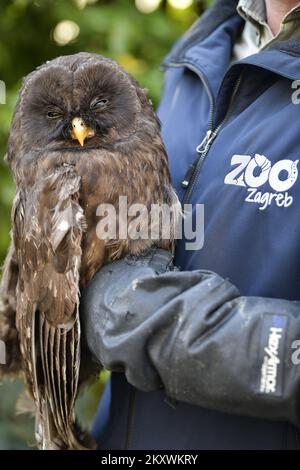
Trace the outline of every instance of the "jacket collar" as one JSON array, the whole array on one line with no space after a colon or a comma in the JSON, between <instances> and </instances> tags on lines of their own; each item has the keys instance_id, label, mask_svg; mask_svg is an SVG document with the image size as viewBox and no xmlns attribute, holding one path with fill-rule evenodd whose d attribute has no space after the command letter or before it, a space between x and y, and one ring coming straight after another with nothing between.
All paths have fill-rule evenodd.
<instances>
[{"instance_id":1,"label":"jacket collar","mask_svg":"<svg viewBox=\"0 0 300 470\"><path fill-rule=\"evenodd\" d=\"M207 10L177 42L173 47L170 52L165 58L162 64L163 67L168 65L168 63L179 63L184 61L186 52L196 44L200 43L202 41L207 37L224 22L233 16L237 14L236 8L239 0L216 0L212 7Z\"/></svg>"},{"instance_id":2,"label":"jacket collar","mask_svg":"<svg viewBox=\"0 0 300 470\"><path fill-rule=\"evenodd\" d=\"M162 64L162 67L166 67L171 63L179 64L185 61L186 53L196 44L198 44L211 34L219 26L228 19L238 14L236 8L237 8L238 0L216 0L212 7L207 10L194 24L188 32L180 38L170 52L165 58ZM287 53L293 56L300 56L300 35L292 39L284 41L273 41L266 50L275 50Z\"/></svg>"}]
</instances>

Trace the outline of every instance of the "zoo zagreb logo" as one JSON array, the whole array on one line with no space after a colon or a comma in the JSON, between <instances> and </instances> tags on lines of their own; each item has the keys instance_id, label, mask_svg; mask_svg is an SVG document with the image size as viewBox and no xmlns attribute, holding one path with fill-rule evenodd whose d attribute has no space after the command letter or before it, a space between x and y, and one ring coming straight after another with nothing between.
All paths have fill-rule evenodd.
<instances>
[{"instance_id":1,"label":"zoo zagreb logo","mask_svg":"<svg viewBox=\"0 0 300 470\"><path fill-rule=\"evenodd\" d=\"M248 155L233 155L231 161L231 165L235 167L225 176L224 183L229 185L233 185L247 188L248 193L245 199L245 202L258 204L261 211L272 205L286 208L292 205L293 201L293 197L288 192L293 186L297 180L298 176L298 164L299 160L284 159L279 161L272 165L271 161L264 155L255 154L254 158ZM268 182L273 191L262 192L259 188Z\"/></svg>"}]
</instances>

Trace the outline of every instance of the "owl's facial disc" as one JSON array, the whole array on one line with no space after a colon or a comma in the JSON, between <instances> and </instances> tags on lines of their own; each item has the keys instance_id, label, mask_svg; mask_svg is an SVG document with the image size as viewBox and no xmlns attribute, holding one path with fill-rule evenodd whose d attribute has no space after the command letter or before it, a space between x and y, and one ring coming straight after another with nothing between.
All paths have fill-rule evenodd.
<instances>
[{"instance_id":1,"label":"owl's facial disc","mask_svg":"<svg viewBox=\"0 0 300 470\"><path fill-rule=\"evenodd\" d=\"M86 138L92 137L95 135L95 131L86 126L86 125L81 117L74 117L72 121L72 128L71 135L72 139L77 140L78 140L81 146L83 146Z\"/></svg>"}]
</instances>

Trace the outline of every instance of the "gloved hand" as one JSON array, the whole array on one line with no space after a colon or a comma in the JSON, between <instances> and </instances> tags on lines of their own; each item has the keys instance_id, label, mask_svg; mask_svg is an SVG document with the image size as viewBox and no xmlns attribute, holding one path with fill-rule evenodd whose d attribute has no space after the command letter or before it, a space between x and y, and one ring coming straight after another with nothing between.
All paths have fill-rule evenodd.
<instances>
[{"instance_id":1,"label":"gloved hand","mask_svg":"<svg viewBox=\"0 0 300 470\"><path fill-rule=\"evenodd\" d=\"M158 373L152 365L146 346L150 339L151 333L162 327L160 309L190 285L190 279L178 283L178 270L173 266L171 253L160 249L153 249L146 256L138 258L129 256L105 266L99 271L83 292L81 303L85 328L87 343L96 360L109 370L118 371L125 371L128 381L135 384L142 390L151 390L162 386ZM166 316L163 322L167 324L174 320Z\"/></svg>"},{"instance_id":2,"label":"gloved hand","mask_svg":"<svg viewBox=\"0 0 300 470\"><path fill-rule=\"evenodd\" d=\"M170 398L217 410L260 417L288 420L300 426L300 363L291 359L299 356L293 348L300 337L300 302L256 297L240 297L237 289L228 281L213 273L201 270L186 272L174 271L171 254L157 248L144 258L138 259L128 257L104 266L82 293L81 314L89 347L97 361L110 370L124 372L129 383L141 390L148 391L163 387Z\"/></svg>"}]
</instances>

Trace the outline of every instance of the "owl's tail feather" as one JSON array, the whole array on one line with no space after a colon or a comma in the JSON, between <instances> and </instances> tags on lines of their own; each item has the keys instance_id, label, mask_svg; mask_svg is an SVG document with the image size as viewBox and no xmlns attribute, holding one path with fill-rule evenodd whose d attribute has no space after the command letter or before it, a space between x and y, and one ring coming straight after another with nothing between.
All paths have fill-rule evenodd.
<instances>
[{"instance_id":1,"label":"owl's tail feather","mask_svg":"<svg viewBox=\"0 0 300 470\"><path fill-rule=\"evenodd\" d=\"M38 414L36 418L36 424L35 433L38 446L40 450L90 450L95 448L94 442L88 433L82 432L77 424L75 423L68 429L66 434L63 438L61 432L57 430L53 417L49 403L46 399L43 405L43 417Z\"/></svg>"},{"instance_id":2,"label":"owl's tail feather","mask_svg":"<svg viewBox=\"0 0 300 470\"><path fill-rule=\"evenodd\" d=\"M45 449L75 449L82 450L90 448L92 441L87 439L86 435L80 431L75 421L74 408L78 384L80 344L80 327L78 313L76 312L75 322L72 326L58 328L50 325L45 317L40 313L37 317L37 322L39 322L39 339L40 345L37 349L41 349L41 359L44 382L44 386L39 386L39 396L43 397L38 408L37 419L36 437L40 448Z\"/></svg>"}]
</instances>

